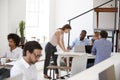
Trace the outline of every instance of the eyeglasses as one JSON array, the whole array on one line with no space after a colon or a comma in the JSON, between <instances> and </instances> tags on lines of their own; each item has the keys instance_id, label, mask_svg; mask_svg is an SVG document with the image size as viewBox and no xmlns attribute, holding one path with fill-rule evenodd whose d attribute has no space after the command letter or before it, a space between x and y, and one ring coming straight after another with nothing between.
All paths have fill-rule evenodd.
<instances>
[{"instance_id":1,"label":"eyeglasses","mask_svg":"<svg viewBox=\"0 0 120 80\"><path fill-rule=\"evenodd\" d=\"M40 58L42 55L43 54L38 55L35 53L33 53L36 58Z\"/></svg>"}]
</instances>

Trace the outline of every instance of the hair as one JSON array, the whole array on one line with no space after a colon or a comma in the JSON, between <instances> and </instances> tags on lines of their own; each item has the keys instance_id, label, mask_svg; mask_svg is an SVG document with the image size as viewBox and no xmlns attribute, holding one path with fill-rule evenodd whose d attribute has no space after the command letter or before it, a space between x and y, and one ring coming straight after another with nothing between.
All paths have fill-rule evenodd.
<instances>
[{"instance_id":1,"label":"hair","mask_svg":"<svg viewBox=\"0 0 120 80\"><path fill-rule=\"evenodd\" d=\"M93 33L97 36L99 36L101 34L97 31L96 31Z\"/></svg>"},{"instance_id":2,"label":"hair","mask_svg":"<svg viewBox=\"0 0 120 80\"><path fill-rule=\"evenodd\" d=\"M65 24L62 28L58 28L63 30L68 29L72 29L70 25L69 24Z\"/></svg>"},{"instance_id":3,"label":"hair","mask_svg":"<svg viewBox=\"0 0 120 80\"><path fill-rule=\"evenodd\" d=\"M100 33L101 38L107 38L108 37L108 33L104 30L103 29Z\"/></svg>"},{"instance_id":4,"label":"hair","mask_svg":"<svg viewBox=\"0 0 120 80\"><path fill-rule=\"evenodd\" d=\"M13 33L10 33L7 37L8 40L11 39L17 44L14 45L19 46L20 38L17 34Z\"/></svg>"},{"instance_id":5,"label":"hair","mask_svg":"<svg viewBox=\"0 0 120 80\"><path fill-rule=\"evenodd\" d=\"M87 34L87 31L86 30L82 30L81 33L83 33Z\"/></svg>"},{"instance_id":6,"label":"hair","mask_svg":"<svg viewBox=\"0 0 120 80\"><path fill-rule=\"evenodd\" d=\"M35 49L39 49L42 50L42 48L40 44L36 41L31 41L27 42L24 46L23 51L23 56L26 56L26 51L28 51L32 54Z\"/></svg>"}]
</instances>

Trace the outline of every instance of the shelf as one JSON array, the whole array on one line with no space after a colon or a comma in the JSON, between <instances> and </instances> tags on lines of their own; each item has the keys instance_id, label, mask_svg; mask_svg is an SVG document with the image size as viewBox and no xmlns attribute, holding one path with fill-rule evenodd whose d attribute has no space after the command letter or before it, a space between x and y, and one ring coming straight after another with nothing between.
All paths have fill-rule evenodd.
<instances>
[{"instance_id":1,"label":"shelf","mask_svg":"<svg viewBox=\"0 0 120 80\"><path fill-rule=\"evenodd\" d=\"M95 8L94 11L97 12L117 12L119 10L116 8Z\"/></svg>"}]
</instances>

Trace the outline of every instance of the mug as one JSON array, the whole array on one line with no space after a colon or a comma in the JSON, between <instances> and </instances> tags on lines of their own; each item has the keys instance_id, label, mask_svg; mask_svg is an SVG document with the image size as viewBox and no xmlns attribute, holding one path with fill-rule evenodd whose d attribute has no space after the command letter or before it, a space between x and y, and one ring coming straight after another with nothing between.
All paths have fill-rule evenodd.
<instances>
[{"instance_id":1,"label":"mug","mask_svg":"<svg viewBox=\"0 0 120 80\"><path fill-rule=\"evenodd\" d=\"M6 58L1 58L1 65L5 65L6 61Z\"/></svg>"}]
</instances>

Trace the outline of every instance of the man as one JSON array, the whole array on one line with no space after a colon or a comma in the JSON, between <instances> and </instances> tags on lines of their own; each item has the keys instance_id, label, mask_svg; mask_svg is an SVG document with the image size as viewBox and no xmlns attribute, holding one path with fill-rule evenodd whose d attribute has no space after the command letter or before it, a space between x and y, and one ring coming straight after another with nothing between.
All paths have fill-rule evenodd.
<instances>
[{"instance_id":1,"label":"man","mask_svg":"<svg viewBox=\"0 0 120 80\"><path fill-rule=\"evenodd\" d=\"M17 34L11 33L7 36L7 37L9 45L10 48L4 53L2 57L8 58L7 59L7 61L9 61L13 59L17 60L18 59L22 57L22 49L19 47L17 46L19 46L20 38Z\"/></svg>"},{"instance_id":2,"label":"man","mask_svg":"<svg viewBox=\"0 0 120 80\"><path fill-rule=\"evenodd\" d=\"M95 41L93 45L92 52L92 54L96 55L95 62L94 64L96 64L110 57L112 49L112 41L111 43L108 39L107 41L108 33L107 32L103 30L103 31L100 32L100 39Z\"/></svg>"},{"instance_id":3,"label":"man","mask_svg":"<svg viewBox=\"0 0 120 80\"><path fill-rule=\"evenodd\" d=\"M86 38L85 39L87 32L86 30L82 30L80 34L80 37L75 39L72 43L68 48L68 49L72 49L75 45L82 45L80 46L86 45L90 45L90 40Z\"/></svg>"},{"instance_id":4,"label":"man","mask_svg":"<svg viewBox=\"0 0 120 80\"><path fill-rule=\"evenodd\" d=\"M38 42L34 41L30 41L26 43L23 50L23 56L20 60L15 63L11 70L10 75L12 77L18 75L23 74L23 79L21 80L37 80L37 70L34 64L37 62L42 55L41 54L42 48L40 44Z\"/></svg>"}]
</instances>

